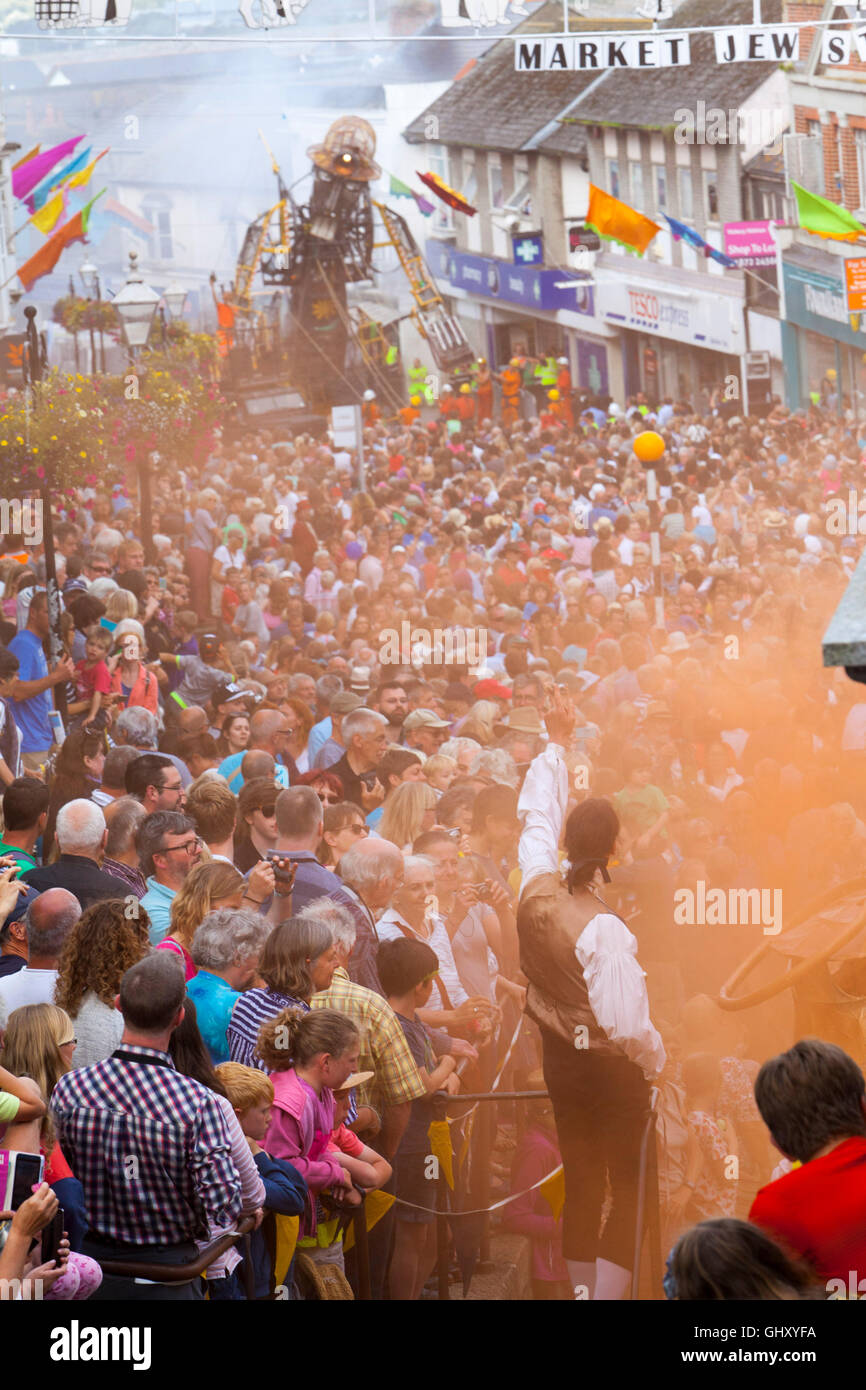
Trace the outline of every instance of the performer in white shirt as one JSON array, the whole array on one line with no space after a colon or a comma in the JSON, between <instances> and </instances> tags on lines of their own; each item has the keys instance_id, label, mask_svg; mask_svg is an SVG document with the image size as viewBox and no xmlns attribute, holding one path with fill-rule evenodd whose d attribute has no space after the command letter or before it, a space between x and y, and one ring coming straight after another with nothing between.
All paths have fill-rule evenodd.
<instances>
[{"instance_id":1,"label":"performer in white shirt","mask_svg":"<svg viewBox=\"0 0 866 1390\"><path fill-rule=\"evenodd\" d=\"M565 827L565 847L569 862L566 882L559 871L558 847L568 801L568 779L564 753L575 724L575 713L557 690L553 712L546 719L551 742L529 767L517 810L524 823L518 852L522 879L517 922L521 967L528 980L526 1011L541 1028L545 1082L553 1104L565 1179L563 1251L576 1297L611 1300L625 1297L630 1283L635 1235L640 1143L649 1111L649 1080L660 1072L666 1060L662 1041L650 1018L644 974L637 960L635 937L597 894L596 883L615 847L620 825L611 803L598 799L583 801L571 812ZM611 1184L612 1204L601 1237L598 1233L607 1180Z\"/></svg>"}]
</instances>

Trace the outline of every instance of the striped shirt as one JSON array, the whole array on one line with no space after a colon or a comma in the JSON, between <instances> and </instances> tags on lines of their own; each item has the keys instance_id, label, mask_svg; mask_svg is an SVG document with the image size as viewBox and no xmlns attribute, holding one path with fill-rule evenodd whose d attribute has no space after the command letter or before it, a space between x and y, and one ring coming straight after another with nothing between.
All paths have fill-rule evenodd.
<instances>
[{"instance_id":1,"label":"striped shirt","mask_svg":"<svg viewBox=\"0 0 866 1390\"><path fill-rule=\"evenodd\" d=\"M50 1108L63 1152L83 1187L85 1206L91 1229L96 1236L133 1245L178 1245L194 1239L207 1239L212 1228L231 1228L241 1210L241 1190L225 1120L216 1099L203 1085L177 1072L168 1053L124 1043L109 1059L62 1075L51 1097Z\"/></svg>"},{"instance_id":2,"label":"striped shirt","mask_svg":"<svg viewBox=\"0 0 866 1390\"><path fill-rule=\"evenodd\" d=\"M231 1061L264 1071L268 1071L256 1050L258 1036L262 1025L285 1009L300 1009L305 1012L309 1011L309 1005L302 1000L282 994L268 987L252 989L241 993L235 1004L227 1030L229 1054Z\"/></svg>"}]
</instances>

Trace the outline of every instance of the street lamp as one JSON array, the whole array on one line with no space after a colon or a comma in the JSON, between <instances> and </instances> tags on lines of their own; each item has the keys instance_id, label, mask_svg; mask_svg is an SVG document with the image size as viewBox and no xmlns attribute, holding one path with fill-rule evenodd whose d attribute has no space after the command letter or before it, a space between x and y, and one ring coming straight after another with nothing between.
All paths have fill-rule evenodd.
<instances>
[{"instance_id":1,"label":"street lamp","mask_svg":"<svg viewBox=\"0 0 866 1390\"><path fill-rule=\"evenodd\" d=\"M112 302L121 320L132 360L137 350L146 345L160 296L149 286L145 284L137 265L138 256L134 249L129 254L130 267L125 285L113 298Z\"/></svg>"},{"instance_id":2,"label":"street lamp","mask_svg":"<svg viewBox=\"0 0 866 1390\"><path fill-rule=\"evenodd\" d=\"M146 345L160 296L150 286L145 285L137 265L137 251L129 250L130 269L125 285L113 298L112 302L121 320L130 354L130 361L134 364L136 350ZM147 561L152 564L154 558L151 491L149 464L151 460L143 448L140 452L139 477L141 536Z\"/></svg>"},{"instance_id":3,"label":"street lamp","mask_svg":"<svg viewBox=\"0 0 866 1390\"><path fill-rule=\"evenodd\" d=\"M178 319L182 315L187 293L186 289L173 281L163 292L162 297L169 310L172 320Z\"/></svg>"}]
</instances>

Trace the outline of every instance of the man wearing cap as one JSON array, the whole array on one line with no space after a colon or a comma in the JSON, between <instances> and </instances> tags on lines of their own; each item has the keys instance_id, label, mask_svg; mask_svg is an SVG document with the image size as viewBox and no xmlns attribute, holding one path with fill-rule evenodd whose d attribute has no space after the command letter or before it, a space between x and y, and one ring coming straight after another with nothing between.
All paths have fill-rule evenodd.
<instances>
[{"instance_id":1,"label":"man wearing cap","mask_svg":"<svg viewBox=\"0 0 866 1390\"><path fill-rule=\"evenodd\" d=\"M315 756L312 766L314 770L324 770L330 768L342 758L346 751L343 741L342 727L345 717L363 706L364 702L361 696L351 691L337 691L330 701L330 716L332 732Z\"/></svg>"},{"instance_id":2,"label":"man wearing cap","mask_svg":"<svg viewBox=\"0 0 866 1390\"><path fill-rule=\"evenodd\" d=\"M434 755L449 736L449 723L430 709L421 708L412 711L403 723L403 742L406 747L421 753L426 758Z\"/></svg>"},{"instance_id":3,"label":"man wearing cap","mask_svg":"<svg viewBox=\"0 0 866 1390\"><path fill-rule=\"evenodd\" d=\"M199 638L199 655L179 655L163 652L158 655L162 663L176 665L182 673L181 683L176 692L181 708L188 705L204 706L217 689L231 683L231 674L215 663L224 662L228 666L228 660L223 646L215 632L208 632Z\"/></svg>"}]
</instances>

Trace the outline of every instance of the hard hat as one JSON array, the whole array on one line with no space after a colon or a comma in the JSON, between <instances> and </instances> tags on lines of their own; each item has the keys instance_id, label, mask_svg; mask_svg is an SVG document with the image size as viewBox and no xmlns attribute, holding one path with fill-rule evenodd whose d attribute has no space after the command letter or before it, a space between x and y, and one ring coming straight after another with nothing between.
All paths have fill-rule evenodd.
<instances>
[{"instance_id":1,"label":"hard hat","mask_svg":"<svg viewBox=\"0 0 866 1390\"><path fill-rule=\"evenodd\" d=\"M560 399L560 392L556 388L552 388L547 394L549 400L555 402Z\"/></svg>"},{"instance_id":2,"label":"hard hat","mask_svg":"<svg viewBox=\"0 0 866 1390\"><path fill-rule=\"evenodd\" d=\"M376 394L373 390L369 389L364 392L364 397L363 397L365 401L371 401L376 399Z\"/></svg>"},{"instance_id":3,"label":"hard hat","mask_svg":"<svg viewBox=\"0 0 866 1390\"><path fill-rule=\"evenodd\" d=\"M557 359L558 365L568 366L569 365L567 357L561 357Z\"/></svg>"},{"instance_id":4,"label":"hard hat","mask_svg":"<svg viewBox=\"0 0 866 1390\"><path fill-rule=\"evenodd\" d=\"M449 382L445 382L442 384L441 391L443 394L447 392L453 392L453 387Z\"/></svg>"},{"instance_id":5,"label":"hard hat","mask_svg":"<svg viewBox=\"0 0 866 1390\"><path fill-rule=\"evenodd\" d=\"M512 367L519 367L521 364L519 358L513 357L510 361L509 365Z\"/></svg>"},{"instance_id":6,"label":"hard hat","mask_svg":"<svg viewBox=\"0 0 866 1390\"><path fill-rule=\"evenodd\" d=\"M471 384L467 383L463 383L460 388L460 392L463 394L470 394L472 390Z\"/></svg>"},{"instance_id":7,"label":"hard hat","mask_svg":"<svg viewBox=\"0 0 866 1390\"><path fill-rule=\"evenodd\" d=\"M421 405L421 397L416 395L410 396L410 405L417 408Z\"/></svg>"},{"instance_id":8,"label":"hard hat","mask_svg":"<svg viewBox=\"0 0 866 1390\"><path fill-rule=\"evenodd\" d=\"M480 356L477 360L477 365L482 366L488 365L486 359Z\"/></svg>"}]
</instances>

